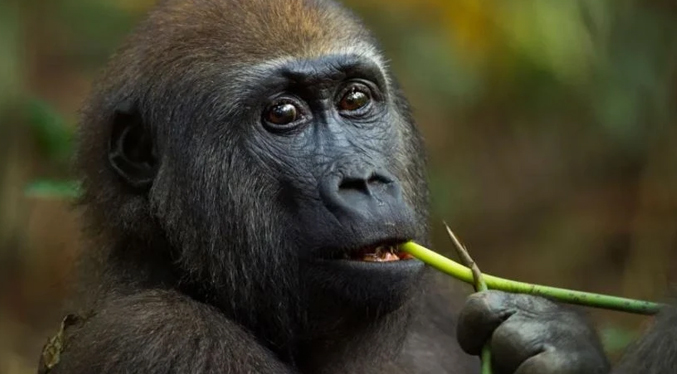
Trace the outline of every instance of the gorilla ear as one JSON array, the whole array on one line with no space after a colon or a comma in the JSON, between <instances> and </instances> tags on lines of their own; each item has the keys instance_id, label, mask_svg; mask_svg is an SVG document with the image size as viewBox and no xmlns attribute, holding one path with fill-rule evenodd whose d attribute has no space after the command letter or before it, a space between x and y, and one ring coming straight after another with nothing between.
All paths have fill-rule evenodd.
<instances>
[{"instance_id":1,"label":"gorilla ear","mask_svg":"<svg viewBox=\"0 0 677 374\"><path fill-rule=\"evenodd\" d=\"M158 165L154 150L154 145L151 136L143 122L139 113L133 105L126 104L121 106L115 111L111 136L109 140L108 159L111 166L124 181L132 187L145 190L149 189L153 182L157 173Z\"/></svg>"}]
</instances>

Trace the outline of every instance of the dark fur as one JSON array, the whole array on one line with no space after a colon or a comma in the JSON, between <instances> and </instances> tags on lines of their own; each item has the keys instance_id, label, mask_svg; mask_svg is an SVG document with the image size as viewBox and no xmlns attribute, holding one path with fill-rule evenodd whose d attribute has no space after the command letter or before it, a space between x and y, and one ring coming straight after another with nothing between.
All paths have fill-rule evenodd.
<instances>
[{"instance_id":1,"label":"dark fur","mask_svg":"<svg viewBox=\"0 0 677 374\"><path fill-rule=\"evenodd\" d=\"M657 317L653 327L639 340L630 347L613 373L618 374L668 374L677 373L677 309L673 306L667 308L660 313Z\"/></svg>"},{"instance_id":2,"label":"dark fur","mask_svg":"<svg viewBox=\"0 0 677 374\"><path fill-rule=\"evenodd\" d=\"M361 40L375 46L373 38L350 13L333 2L321 0L164 0L113 58L84 108L79 134L78 167L84 186L84 219L92 242L82 260L85 276L81 283L86 299L78 307L95 313L82 326L69 329L66 349L53 373L283 373L287 372L328 373L406 372L417 373L473 373L478 360L462 353L455 342L450 295L458 292L437 291L431 296L424 295L419 281L409 288L404 302L379 301L362 309L347 305L351 300L326 296L301 276L306 273L295 257L304 238L302 230L285 230L289 220L278 192L284 188L276 174L292 165L275 165L274 149L262 149L253 139L251 124L245 120L250 103L237 101L258 73L247 67L280 58L316 59L332 52L336 46L351 46ZM402 183L403 198L418 223L411 237L427 244L427 190L422 140L412 121L406 101L390 76L390 121L386 162ZM121 109L139 119L152 139L161 164L149 191L141 191L124 183L108 165L108 141ZM356 298L369 292L366 284L351 291ZM418 313L417 304L422 304L425 313Z\"/></svg>"}]
</instances>

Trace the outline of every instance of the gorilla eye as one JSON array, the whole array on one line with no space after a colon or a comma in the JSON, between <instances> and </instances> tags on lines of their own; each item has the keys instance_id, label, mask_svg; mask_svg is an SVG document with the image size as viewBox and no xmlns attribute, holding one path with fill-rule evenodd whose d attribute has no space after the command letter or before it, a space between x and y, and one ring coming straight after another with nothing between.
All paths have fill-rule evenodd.
<instances>
[{"instance_id":1,"label":"gorilla eye","mask_svg":"<svg viewBox=\"0 0 677 374\"><path fill-rule=\"evenodd\" d=\"M368 106L371 102L371 96L369 92L369 89L360 85L353 86L344 94L339 103L339 110L348 112L352 112L357 111Z\"/></svg>"},{"instance_id":2,"label":"gorilla eye","mask_svg":"<svg viewBox=\"0 0 677 374\"><path fill-rule=\"evenodd\" d=\"M278 126L282 126L290 124L296 121L299 117L299 111L297 107L293 104L288 102L274 104L267 108L264 117L266 121L270 124Z\"/></svg>"}]
</instances>

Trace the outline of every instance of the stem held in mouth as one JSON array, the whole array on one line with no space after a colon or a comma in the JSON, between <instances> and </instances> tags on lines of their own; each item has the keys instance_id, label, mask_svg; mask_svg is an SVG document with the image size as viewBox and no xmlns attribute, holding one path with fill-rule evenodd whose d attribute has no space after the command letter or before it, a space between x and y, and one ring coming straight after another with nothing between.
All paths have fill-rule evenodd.
<instances>
[{"instance_id":1,"label":"stem held in mouth","mask_svg":"<svg viewBox=\"0 0 677 374\"><path fill-rule=\"evenodd\" d=\"M529 294L544 297L565 303L645 315L653 315L658 313L663 306L663 304L645 301L580 291L558 288L515 281L494 276L484 273L483 278L488 288L507 292ZM470 284L474 284L474 279L471 269L418 244L410 241L401 245L401 249L434 268L455 278Z\"/></svg>"}]
</instances>

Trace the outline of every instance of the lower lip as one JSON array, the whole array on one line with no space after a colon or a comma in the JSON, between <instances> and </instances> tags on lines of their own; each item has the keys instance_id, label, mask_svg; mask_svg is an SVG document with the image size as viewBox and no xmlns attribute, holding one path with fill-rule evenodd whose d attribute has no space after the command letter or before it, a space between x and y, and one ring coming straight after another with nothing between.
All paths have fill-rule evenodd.
<instances>
[{"instance_id":1,"label":"lower lip","mask_svg":"<svg viewBox=\"0 0 677 374\"><path fill-rule=\"evenodd\" d=\"M320 292L342 306L373 309L383 312L387 310L394 310L408 300L417 288L418 280L425 268L425 264L417 259L413 259L384 262L374 262L343 259L315 259L308 272L308 281L314 284Z\"/></svg>"},{"instance_id":2,"label":"lower lip","mask_svg":"<svg viewBox=\"0 0 677 374\"><path fill-rule=\"evenodd\" d=\"M338 267L342 267L348 269L370 271L410 271L424 266L424 263L417 259L412 258L410 259L391 261L365 261L345 259L331 260L320 260L318 261L324 264L330 264Z\"/></svg>"}]
</instances>

